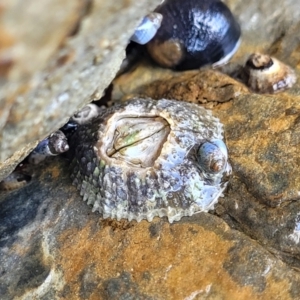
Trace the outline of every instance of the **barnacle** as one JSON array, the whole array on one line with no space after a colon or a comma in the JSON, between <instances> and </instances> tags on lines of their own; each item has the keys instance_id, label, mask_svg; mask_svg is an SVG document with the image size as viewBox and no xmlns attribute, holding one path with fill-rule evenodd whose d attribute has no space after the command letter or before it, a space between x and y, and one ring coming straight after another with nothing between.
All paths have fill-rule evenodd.
<instances>
[{"instance_id":1,"label":"barnacle","mask_svg":"<svg viewBox=\"0 0 300 300\"><path fill-rule=\"evenodd\" d=\"M245 65L242 79L253 91L261 93L277 93L285 90L291 87L296 81L296 75L293 69L287 65L275 58L268 55L263 54L259 53L252 53L249 57Z\"/></svg>"},{"instance_id":2,"label":"barnacle","mask_svg":"<svg viewBox=\"0 0 300 300\"><path fill-rule=\"evenodd\" d=\"M93 119L94 118L98 116L102 108L94 104L89 104L85 106L79 111L74 115L71 117L71 121L72 121L78 124L83 124L87 123Z\"/></svg>"},{"instance_id":3,"label":"barnacle","mask_svg":"<svg viewBox=\"0 0 300 300\"><path fill-rule=\"evenodd\" d=\"M74 183L87 203L93 205L93 210L98 211L106 218L110 217L119 219L124 218L139 221L143 219L150 221L156 216L167 216L170 223L184 216L190 216L199 211L207 211L213 208L219 197L226 186L226 180L231 171L227 158L227 152L226 147L222 141L222 124L208 111L203 108L193 104L171 100L135 99L125 103L121 103L100 112L99 116L86 125L80 125L71 140L72 158L72 178ZM209 157L208 162L205 158L207 153Z\"/></svg>"}]
</instances>

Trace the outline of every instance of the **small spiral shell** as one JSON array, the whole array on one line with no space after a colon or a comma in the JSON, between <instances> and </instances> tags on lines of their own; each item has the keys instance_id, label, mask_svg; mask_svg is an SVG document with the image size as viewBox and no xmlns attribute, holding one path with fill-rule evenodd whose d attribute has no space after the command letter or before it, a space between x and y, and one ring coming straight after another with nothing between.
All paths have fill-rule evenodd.
<instances>
[{"instance_id":1,"label":"small spiral shell","mask_svg":"<svg viewBox=\"0 0 300 300\"><path fill-rule=\"evenodd\" d=\"M197 157L200 168L205 172L207 177L214 176L217 174L222 174L223 171L229 172L230 167L228 163L228 155L226 146L222 140L215 140L203 143L199 148L197 152Z\"/></svg>"},{"instance_id":2,"label":"small spiral shell","mask_svg":"<svg viewBox=\"0 0 300 300\"><path fill-rule=\"evenodd\" d=\"M77 123L78 124L85 124L89 122L94 118L98 116L102 108L94 104L89 104L84 107L78 112L71 117L71 121L73 121Z\"/></svg>"},{"instance_id":3,"label":"small spiral shell","mask_svg":"<svg viewBox=\"0 0 300 300\"><path fill-rule=\"evenodd\" d=\"M47 156L54 156L65 152L69 150L69 147L68 142L66 137L62 131L58 130L50 135L49 137L41 141L34 150L33 150L28 159L30 163L37 164L44 160Z\"/></svg>"}]
</instances>

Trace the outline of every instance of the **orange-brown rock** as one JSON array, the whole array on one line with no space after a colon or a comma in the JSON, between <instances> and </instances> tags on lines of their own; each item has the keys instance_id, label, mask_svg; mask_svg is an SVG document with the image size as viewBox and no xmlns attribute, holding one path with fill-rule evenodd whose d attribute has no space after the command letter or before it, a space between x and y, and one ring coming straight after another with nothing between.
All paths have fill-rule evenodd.
<instances>
[{"instance_id":1,"label":"orange-brown rock","mask_svg":"<svg viewBox=\"0 0 300 300\"><path fill-rule=\"evenodd\" d=\"M0 268L1 272L0 289L6 298L22 297L26 299L49 297L53 299L231 299L296 299L299 294L300 275L271 254L256 242L242 233L230 228L222 219L207 213L201 213L171 224L164 219L156 219L151 223L144 221L139 223L126 221L102 220L82 200L70 183L66 169L66 162L59 158L50 159L34 170L35 176L31 183L17 191L4 193L0 196L1 220ZM24 195L29 195L25 200Z\"/></svg>"},{"instance_id":2,"label":"orange-brown rock","mask_svg":"<svg viewBox=\"0 0 300 300\"><path fill-rule=\"evenodd\" d=\"M0 294L3 299L236 299L299 299L300 240L299 161L298 151L300 142L299 115L300 86L298 82L290 91L275 96L250 94L243 90L238 97L228 97L229 101L213 106L213 113L223 121L233 172L225 198L220 199L214 215L203 213L170 225L163 219L155 219L153 223L103 220L84 203L69 179L68 162L63 158L50 158L39 166L27 170L33 177L30 183L17 190L0 193ZM4 147L3 140L8 142L7 151L13 152L18 140L26 139L34 141L37 133L41 137L61 124L63 117L49 104L46 116L52 125L40 128L40 120L44 120L45 108L38 100L49 94L43 92L54 89L53 95L57 96L58 91L67 89L80 70L81 74L79 94L73 92L76 102L69 106L67 101L56 107L69 112L65 117L85 102L97 97L99 78L104 81L114 74L109 65L120 62L121 58L111 60L110 39L99 39L100 49L98 53L90 33L102 22L98 5L111 5L107 2L95 0L91 15L87 14L76 34L66 40L61 52L51 58L52 63L48 70L56 69L56 65L62 65L62 76L46 77L45 85L36 84L46 89L36 94L30 92L28 84L19 86L20 93L32 95L24 102L12 96L0 101L1 127L5 126L5 134L1 136L1 151ZM259 51L273 55L294 67L299 75L299 27L300 13L298 2L228 0L227 2L241 22L243 39L241 47L230 64L221 69L229 73L252 52ZM184 92L195 103L200 92L193 86L189 91L189 79L180 84L179 77L186 75L165 70L159 78L153 73L136 73L134 80L129 75L117 99L130 93L126 90L142 84L134 82L147 75L149 81L142 83L149 85L152 81L165 79L161 86L168 86L167 80L176 81L176 89L170 86L172 93L178 97ZM114 21L122 17L115 5L127 16L134 12L125 2L114 2L111 8L116 14L108 16L104 10L103 20L109 21L109 26L105 27L105 32L112 32L115 38L125 27ZM34 103L34 110L23 115L32 117L38 110L37 123L29 123L30 130L23 128L24 122L18 107L28 108L27 103ZM220 83L208 96L215 100L234 93L236 87L240 91L240 83L232 82L231 93L222 93L222 83L227 77L222 75ZM0 50L0 75L6 77L15 66L10 58L4 59ZM5 50L15 43L9 31L1 29L1 42ZM29 152L27 148L17 153L13 163ZM135 21L126 17L123 21L131 26ZM214 85L207 77L206 89ZM8 126L6 120L19 120ZM96 68L100 65L106 68L103 72ZM129 29L123 37L127 39L130 35ZM86 50L91 50L91 56L85 56ZM16 130L20 120L21 131ZM139 6L141 2L135 1L133 5ZM12 104L15 111L10 115ZM8 169L12 166L6 161Z\"/></svg>"},{"instance_id":3,"label":"orange-brown rock","mask_svg":"<svg viewBox=\"0 0 300 300\"><path fill-rule=\"evenodd\" d=\"M180 73L178 72L173 72L153 66L149 62L149 67L147 71L144 64L134 69L132 73L122 75L114 81L114 90L113 95L116 101L117 96L127 99L134 96L143 96L150 97L154 99L173 99L190 102L202 105L207 108L211 108L220 103L227 102L243 94L249 94L247 87L225 74L217 71L209 69L190 71ZM161 79L155 80L147 84L148 81L161 77L165 76ZM126 91L126 95L122 95L119 91ZM139 78L138 81L134 79Z\"/></svg>"}]
</instances>

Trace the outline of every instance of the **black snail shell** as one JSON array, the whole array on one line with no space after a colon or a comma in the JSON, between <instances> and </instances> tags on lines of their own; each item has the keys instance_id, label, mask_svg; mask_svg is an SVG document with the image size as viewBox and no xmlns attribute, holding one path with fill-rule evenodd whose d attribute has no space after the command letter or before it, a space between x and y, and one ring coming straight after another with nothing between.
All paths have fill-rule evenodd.
<instances>
[{"instance_id":1,"label":"black snail shell","mask_svg":"<svg viewBox=\"0 0 300 300\"><path fill-rule=\"evenodd\" d=\"M184 216L190 216L197 212L212 209L226 186L227 178L231 171L228 161L226 146L222 140L223 136L222 124L210 112L194 104L170 100L135 99L125 103L121 103L100 112L99 116L86 125L79 125L70 142L73 160L71 165L73 182L79 190L85 201L92 205L94 211L99 211L104 218L123 218L140 221L144 219L150 221L156 216L167 216L170 223Z\"/></svg>"},{"instance_id":2,"label":"black snail shell","mask_svg":"<svg viewBox=\"0 0 300 300\"><path fill-rule=\"evenodd\" d=\"M227 62L236 51L239 45L241 32L240 27L228 7L222 2L218 0L165 0L155 11L163 16L161 25L153 39L147 45L148 52L155 61L162 66L172 68L179 70L195 69L208 64L218 65Z\"/></svg>"}]
</instances>

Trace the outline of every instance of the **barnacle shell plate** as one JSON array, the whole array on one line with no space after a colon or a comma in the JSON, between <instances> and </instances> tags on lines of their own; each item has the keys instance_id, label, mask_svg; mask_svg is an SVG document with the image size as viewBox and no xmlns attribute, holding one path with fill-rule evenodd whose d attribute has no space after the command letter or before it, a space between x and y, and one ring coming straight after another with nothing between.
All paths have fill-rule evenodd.
<instances>
[{"instance_id":1,"label":"barnacle shell plate","mask_svg":"<svg viewBox=\"0 0 300 300\"><path fill-rule=\"evenodd\" d=\"M295 83L297 79L295 72L292 68L275 58L265 54L257 53L252 53L249 57L246 63L245 68L245 76L244 80L247 85L254 91L260 93L278 93L292 87Z\"/></svg>"},{"instance_id":2,"label":"barnacle shell plate","mask_svg":"<svg viewBox=\"0 0 300 300\"><path fill-rule=\"evenodd\" d=\"M203 108L193 104L169 100L136 99L126 103L118 104L104 111L89 124L80 126L72 139L74 152L72 177L82 196L88 203L93 205L93 210L98 211L106 218L110 217L119 219L124 218L139 221L143 219L150 221L156 216L167 216L170 223L184 216L190 216L197 212L211 210L226 186L226 179L232 169L227 161L227 151L222 140L222 124L208 111ZM215 145L222 144L220 152L224 153L225 161L219 171L209 172L209 168L201 168L197 157L199 146L210 142Z\"/></svg>"}]
</instances>

